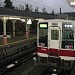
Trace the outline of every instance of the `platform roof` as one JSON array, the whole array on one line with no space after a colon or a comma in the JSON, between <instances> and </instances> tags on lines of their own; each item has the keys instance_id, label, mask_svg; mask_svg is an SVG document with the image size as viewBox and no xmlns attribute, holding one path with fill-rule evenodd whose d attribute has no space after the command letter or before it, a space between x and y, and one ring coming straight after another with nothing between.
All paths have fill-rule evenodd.
<instances>
[{"instance_id":1,"label":"platform roof","mask_svg":"<svg viewBox=\"0 0 75 75\"><path fill-rule=\"evenodd\" d=\"M12 9L8 8L0 7L0 16L14 16L27 18L37 18L50 19L54 19L55 17L55 15L50 14L46 13L34 12L28 12L20 10Z\"/></svg>"}]
</instances>

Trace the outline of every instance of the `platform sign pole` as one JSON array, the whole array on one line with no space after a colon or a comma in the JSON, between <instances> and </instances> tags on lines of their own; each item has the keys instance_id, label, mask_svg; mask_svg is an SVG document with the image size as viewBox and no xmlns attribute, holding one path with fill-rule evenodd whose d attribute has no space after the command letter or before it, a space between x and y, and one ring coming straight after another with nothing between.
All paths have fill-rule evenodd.
<instances>
[{"instance_id":1,"label":"platform sign pole","mask_svg":"<svg viewBox=\"0 0 75 75\"><path fill-rule=\"evenodd\" d=\"M3 38L3 44L6 45L7 44L7 40L6 29L6 17L4 15L3 20L3 29L4 33Z\"/></svg>"}]
</instances>

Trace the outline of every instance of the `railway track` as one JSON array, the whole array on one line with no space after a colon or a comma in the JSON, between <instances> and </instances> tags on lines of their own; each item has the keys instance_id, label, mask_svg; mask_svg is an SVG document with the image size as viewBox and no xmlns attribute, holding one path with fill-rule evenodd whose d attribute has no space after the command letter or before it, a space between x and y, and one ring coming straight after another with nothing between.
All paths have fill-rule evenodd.
<instances>
[{"instance_id":1,"label":"railway track","mask_svg":"<svg viewBox=\"0 0 75 75\"><path fill-rule=\"evenodd\" d=\"M40 75L70 75L71 71L70 70L68 71L69 70L59 69L49 67L46 71L45 71Z\"/></svg>"},{"instance_id":2,"label":"railway track","mask_svg":"<svg viewBox=\"0 0 75 75\"><path fill-rule=\"evenodd\" d=\"M70 71L67 70L56 68L50 66L42 65L37 65L39 66L35 66L35 67L32 71L27 74L28 75L71 75L71 71L69 70Z\"/></svg>"},{"instance_id":3,"label":"railway track","mask_svg":"<svg viewBox=\"0 0 75 75\"><path fill-rule=\"evenodd\" d=\"M15 61L14 61L7 66L2 67L0 70L0 75L2 75L8 71L10 71L10 70L15 68L20 65L28 61L35 56L37 55L32 55L32 53L30 54L26 55L28 56L22 57L21 57Z\"/></svg>"},{"instance_id":4,"label":"railway track","mask_svg":"<svg viewBox=\"0 0 75 75\"><path fill-rule=\"evenodd\" d=\"M44 66L38 65L34 67L35 68L31 70L27 75L42 75L42 74L46 69L47 71L47 66Z\"/></svg>"},{"instance_id":5,"label":"railway track","mask_svg":"<svg viewBox=\"0 0 75 75\"><path fill-rule=\"evenodd\" d=\"M56 68L50 67L45 65L36 65L36 66L34 66L34 62L31 56L31 58L27 60L26 62L24 61L23 64L17 65L16 69L17 68L16 71L13 69L12 71L9 71L9 72L3 75L14 75L15 74L15 75L70 75L70 72L62 69L55 69ZM15 72L17 72L16 74ZM38 63L37 63L38 64ZM24 64L24 65L23 65Z\"/></svg>"},{"instance_id":6,"label":"railway track","mask_svg":"<svg viewBox=\"0 0 75 75\"><path fill-rule=\"evenodd\" d=\"M36 54L32 54L36 51L36 38L32 39L31 39L27 41L26 39L26 41L22 41L18 43L13 44L1 47L0 48L0 75L1 75L12 68L13 68L20 64L29 60L35 56L36 56Z\"/></svg>"},{"instance_id":7,"label":"railway track","mask_svg":"<svg viewBox=\"0 0 75 75\"><path fill-rule=\"evenodd\" d=\"M24 62L21 64L10 70L4 73L3 75L26 75L30 72L28 71L32 71L30 70L34 68L33 64L34 66L34 62L32 58L30 59L25 62Z\"/></svg>"}]
</instances>

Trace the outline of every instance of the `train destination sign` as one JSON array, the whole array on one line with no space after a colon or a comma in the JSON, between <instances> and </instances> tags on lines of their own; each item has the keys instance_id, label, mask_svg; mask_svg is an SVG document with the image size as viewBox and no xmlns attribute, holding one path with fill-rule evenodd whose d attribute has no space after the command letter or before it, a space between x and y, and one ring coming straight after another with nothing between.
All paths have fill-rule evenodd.
<instances>
[{"instance_id":1,"label":"train destination sign","mask_svg":"<svg viewBox=\"0 0 75 75\"><path fill-rule=\"evenodd\" d=\"M39 23L39 28L41 29L45 28L44 29L48 28L48 24L46 23L41 23L40 25Z\"/></svg>"}]
</instances>

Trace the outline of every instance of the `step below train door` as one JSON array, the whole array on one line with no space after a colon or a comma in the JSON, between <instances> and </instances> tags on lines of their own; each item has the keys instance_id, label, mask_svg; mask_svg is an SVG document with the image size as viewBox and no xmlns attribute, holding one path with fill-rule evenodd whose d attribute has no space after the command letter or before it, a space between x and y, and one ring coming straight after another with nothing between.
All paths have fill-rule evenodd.
<instances>
[{"instance_id":1,"label":"step below train door","mask_svg":"<svg viewBox=\"0 0 75 75\"><path fill-rule=\"evenodd\" d=\"M59 56L60 44L60 27L56 26L52 26L50 27L49 28L49 38L48 36L49 43L49 47L48 45L49 48L49 52L48 50L49 56L57 56L58 57Z\"/></svg>"}]
</instances>

